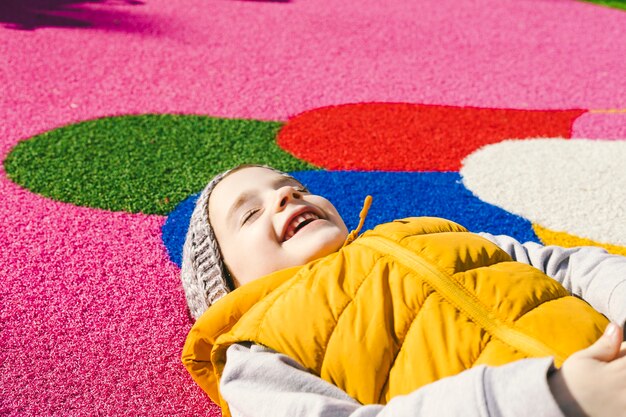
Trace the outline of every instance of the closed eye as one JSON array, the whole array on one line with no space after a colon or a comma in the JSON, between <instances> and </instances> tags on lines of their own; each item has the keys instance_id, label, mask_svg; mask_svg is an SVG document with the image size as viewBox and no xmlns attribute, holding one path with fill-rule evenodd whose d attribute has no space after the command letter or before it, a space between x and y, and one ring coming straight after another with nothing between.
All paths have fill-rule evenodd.
<instances>
[{"instance_id":1,"label":"closed eye","mask_svg":"<svg viewBox=\"0 0 626 417\"><path fill-rule=\"evenodd\" d=\"M259 213L260 213L260 209L259 208L255 208L246 212L242 218L242 226L247 224L249 221L253 221L257 218Z\"/></svg>"}]
</instances>

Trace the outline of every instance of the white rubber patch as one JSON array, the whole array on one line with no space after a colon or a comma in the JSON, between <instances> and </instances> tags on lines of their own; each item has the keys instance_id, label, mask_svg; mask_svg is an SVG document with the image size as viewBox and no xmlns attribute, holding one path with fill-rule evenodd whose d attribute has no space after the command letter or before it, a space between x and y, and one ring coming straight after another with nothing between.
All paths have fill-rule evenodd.
<instances>
[{"instance_id":1,"label":"white rubber patch","mask_svg":"<svg viewBox=\"0 0 626 417\"><path fill-rule=\"evenodd\" d=\"M482 200L525 218L531 222L552 230L615 245L626 245L626 141L604 141L580 139L558 139L509 140L481 148L464 159L460 172L464 185Z\"/></svg>"}]
</instances>

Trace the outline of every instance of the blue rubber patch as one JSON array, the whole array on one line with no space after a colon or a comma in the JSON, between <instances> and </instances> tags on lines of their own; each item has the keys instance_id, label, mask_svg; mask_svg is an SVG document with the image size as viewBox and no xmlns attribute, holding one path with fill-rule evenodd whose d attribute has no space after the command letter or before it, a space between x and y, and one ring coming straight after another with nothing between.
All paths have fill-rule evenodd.
<instances>
[{"instance_id":1,"label":"blue rubber patch","mask_svg":"<svg viewBox=\"0 0 626 417\"><path fill-rule=\"evenodd\" d=\"M357 226L364 198L368 194L372 195L373 201L363 230L370 229L379 224L406 217L421 216L443 217L459 223L474 232L484 231L494 234L504 234L509 235L522 242L528 241L541 242L535 234L529 221L478 199L462 185L460 174L455 172L365 172L343 171L299 171L291 174L306 185L313 193L325 196L335 205L350 230ZM162 238L172 261L180 267L182 258L182 249L191 214L199 193L181 202L169 216L162 229Z\"/></svg>"}]
</instances>

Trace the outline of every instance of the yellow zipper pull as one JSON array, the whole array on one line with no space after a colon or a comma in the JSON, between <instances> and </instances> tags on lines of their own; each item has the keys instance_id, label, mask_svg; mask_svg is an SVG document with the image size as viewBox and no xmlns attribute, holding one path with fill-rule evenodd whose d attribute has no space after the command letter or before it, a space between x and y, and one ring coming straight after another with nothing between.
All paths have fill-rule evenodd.
<instances>
[{"instance_id":1,"label":"yellow zipper pull","mask_svg":"<svg viewBox=\"0 0 626 417\"><path fill-rule=\"evenodd\" d=\"M360 220L358 225L356 229L350 232L343 245L342 248L354 241L358 235L364 224L367 215L371 205L373 198L369 195L367 195L364 201L362 210L359 215Z\"/></svg>"}]
</instances>

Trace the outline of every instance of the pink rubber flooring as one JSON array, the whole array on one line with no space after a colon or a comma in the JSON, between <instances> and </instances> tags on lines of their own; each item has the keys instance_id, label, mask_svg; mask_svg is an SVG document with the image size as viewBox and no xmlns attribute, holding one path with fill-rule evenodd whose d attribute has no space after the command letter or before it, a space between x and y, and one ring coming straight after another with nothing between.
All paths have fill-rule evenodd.
<instances>
[{"instance_id":1,"label":"pink rubber flooring","mask_svg":"<svg viewBox=\"0 0 626 417\"><path fill-rule=\"evenodd\" d=\"M368 101L382 101L523 109L626 109L626 76L622 58L626 55L626 13L581 2L563 0L385 1L306 1L276 2L219 0L151 0L141 5L113 2L75 4L67 14L91 27L57 27L58 18L31 30L14 29L15 22L0 21L7 27L0 28L0 155L2 159L19 140L73 122L113 115L148 113L188 113L230 117L285 120L291 115L326 105ZM164 217L113 213L53 202L21 189L0 172L0 397L0 415L152 415L219 415L183 370L178 356L189 325L177 269L168 259L159 236ZM625 137L622 122L594 115L582 120L574 132L591 137Z\"/></svg>"}]
</instances>

